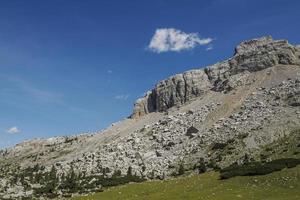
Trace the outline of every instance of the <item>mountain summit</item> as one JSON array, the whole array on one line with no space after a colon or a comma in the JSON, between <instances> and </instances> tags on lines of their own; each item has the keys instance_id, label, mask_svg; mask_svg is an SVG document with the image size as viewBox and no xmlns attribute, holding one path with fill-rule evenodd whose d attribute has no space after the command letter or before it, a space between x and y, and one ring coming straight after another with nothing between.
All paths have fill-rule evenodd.
<instances>
[{"instance_id":1,"label":"mountain summit","mask_svg":"<svg viewBox=\"0 0 300 200\"><path fill-rule=\"evenodd\" d=\"M283 65L299 65L299 49L291 45L285 40L273 40L271 36L268 36L243 42L235 48L235 53L233 57L220 63L202 69L192 70L171 77L158 83L153 90L149 91L146 96L138 100L135 105L132 117L135 118L151 112L160 111L164 111L174 106L180 106L194 99L202 96L210 90L222 92L227 92L235 88L239 77L235 75L247 72L254 72L259 71L282 64Z\"/></svg>"}]
</instances>

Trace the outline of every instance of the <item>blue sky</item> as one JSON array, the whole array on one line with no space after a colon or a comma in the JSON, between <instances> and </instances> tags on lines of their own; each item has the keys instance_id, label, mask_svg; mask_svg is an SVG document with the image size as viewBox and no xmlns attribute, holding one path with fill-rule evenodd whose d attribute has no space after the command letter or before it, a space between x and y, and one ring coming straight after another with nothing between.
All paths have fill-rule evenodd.
<instances>
[{"instance_id":1,"label":"blue sky","mask_svg":"<svg viewBox=\"0 0 300 200\"><path fill-rule=\"evenodd\" d=\"M276 39L286 38L293 44L300 43L300 0L265 0L209 0L205 1L197 0L133 0L129 1L117 0L102 1L98 0L62 0L36 1L9 0L0 2L0 138L0 148L9 146L26 139L72 134L103 129L111 123L123 119L131 114L134 101L146 91L152 88L156 82L173 74L215 63L232 56L234 48L240 41L271 34Z\"/></svg>"}]
</instances>

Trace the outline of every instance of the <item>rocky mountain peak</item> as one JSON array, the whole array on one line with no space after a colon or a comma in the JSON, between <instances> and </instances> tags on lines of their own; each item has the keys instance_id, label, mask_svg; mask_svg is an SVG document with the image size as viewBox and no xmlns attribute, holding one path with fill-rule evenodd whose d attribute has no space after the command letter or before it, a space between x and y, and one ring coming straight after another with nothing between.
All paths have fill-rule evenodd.
<instances>
[{"instance_id":1,"label":"rocky mountain peak","mask_svg":"<svg viewBox=\"0 0 300 200\"><path fill-rule=\"evenodd\" d=\"M258 71L281 64L284 65L299 64L299 48L289 44L287 40L275 40L270 36L267 36L246 41L239 44L235 49L235 53L233 57L217 64L203 68L192 70L172 76L160 82L142 98L138 99L134 105L134 109L131 118L137 118L151 112L157 112L165 111L174 106L179 106L200 96L201 96L209 91L227 92L237 86L246 72L253 72Z\"/></svg>"},{"instance_id":2,"label":"rocky mountain peak","mask_svg":"<svg viewBox=\"0 0 300 200\"><path fill-rule=\"evenodd\" d=\"M274 42L272 36L264 36L264 37L253 39L246 41L242 42L238 45L236 46L235 51L235 55L238 54L244 54L248 52L255 51L260 47L266 45L267 45ZM284 39L283 41L287 43L286 39L285 41Z\"/></svg>"}]
</instances>

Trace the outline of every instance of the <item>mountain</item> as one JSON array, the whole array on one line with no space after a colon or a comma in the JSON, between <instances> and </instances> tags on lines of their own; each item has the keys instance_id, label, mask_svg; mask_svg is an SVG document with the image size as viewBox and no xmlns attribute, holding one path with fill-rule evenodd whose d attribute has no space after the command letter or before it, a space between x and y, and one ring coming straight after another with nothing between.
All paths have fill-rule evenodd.
<instances>
[{"instance_id":1,"label":"mountain","mask_svg":"<svg viewBox=\"0 0 300 200\"><path fill-rule=\"evenodd\" d=\"M26 141L11 148L0 150L0 199L40 198L45 197L68 196L74 193L100 191L104 187L131 182L138 182L150 179L163 179L182 174L186 171L218 170L226 169L234 165L241 166L246 163L253 162L269 163L278 159L300 159L300 46L290 44L285 40L274 40L269 36L243 42L238 45L232 58L207 67L192 70L172 76L160 82L142 98L136 101L132 115L128 118L113 124L105 130L99 132L66 137L59 137Z\"/></svg>"}]
</instances>

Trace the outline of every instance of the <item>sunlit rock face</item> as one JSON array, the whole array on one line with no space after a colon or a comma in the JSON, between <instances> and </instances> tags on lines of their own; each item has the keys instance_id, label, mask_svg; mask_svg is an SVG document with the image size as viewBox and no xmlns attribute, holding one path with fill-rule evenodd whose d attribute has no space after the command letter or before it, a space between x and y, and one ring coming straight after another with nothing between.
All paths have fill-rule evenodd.
<instances>
[{"instance_id":1,"label":"sunlit rock face","mask_svg":"<svg viewBox=\"0 0 300 200\"><path fill-rule=\"evenodd\" d=\"M298 47L290 45L286 40L273 40L271 36L263 37L262 38L254 39L240 43L235 49L235 53L233 57L229 59L211 66L201 69L191 70L184 73L172 76L160 82L142 98L136 101L131 118L137 118L151 112L164 111L174 106L179 106L204 94L209 90L219 91L223 91L225 92L232 89L236 84L238 77L233 77L233 76L247 72L253 72L262 70L279 64L286 65L291 65L299 63L297 56Z\"/></svg>"}]
</instances>

